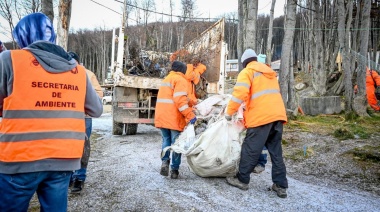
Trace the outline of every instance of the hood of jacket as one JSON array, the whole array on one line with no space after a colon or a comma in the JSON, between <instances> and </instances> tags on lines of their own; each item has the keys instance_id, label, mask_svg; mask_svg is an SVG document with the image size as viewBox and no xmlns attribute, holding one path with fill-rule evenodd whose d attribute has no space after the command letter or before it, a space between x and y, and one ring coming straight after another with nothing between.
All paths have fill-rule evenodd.
<instances>
[{"instance_id":1,"label":"hood of jacket","mask_svg":"<svg viewBox=\"0 0 380 212\"><path fill-rule=\"evenodd\" d=\"M61 47L50 42L44 41L39 41L33 43L23 49L31 52L35 57L43 68L47 71L51 73L59 73L66 72L71 70L77 66L77 62Z\"/></svg>"},{"instance_id":2,"label":"hood of jacket","mask_svg":"<svg viewBox=\"0 0 380 212\"><path fill-rule=\"evenodd\" d=\"M253 61L247 64L246 68L251 69L252 69L257 72L261 72L264 76L270 79L275 78L277 77L277 73L269 67L266 65L262 63L255 61Z\"/></svg>"}]
</instances>

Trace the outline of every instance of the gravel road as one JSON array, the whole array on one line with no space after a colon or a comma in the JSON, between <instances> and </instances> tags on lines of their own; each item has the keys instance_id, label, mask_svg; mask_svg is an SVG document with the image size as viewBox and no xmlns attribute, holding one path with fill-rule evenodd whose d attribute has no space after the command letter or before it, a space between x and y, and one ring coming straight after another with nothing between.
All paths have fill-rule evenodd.
<instances>
[{"instance_id":1,"label":"gravel road","mask_svg":"<svg viewBox=\"0 0 380 212\"><path fill-rule=\"evenodd\" d=\"M380 211L380 199L378 195L359 190L337 185L332 187L320 180L315 182L303 182L288 176L289 186L287 199L278 198L275 193L269 189L272 184L271 179L270 162L264 172L260 174L252 174L248 192L228 185L223 178L201 178L191 172L186 164L186 158L182 156L182 163L180 169L180 178L176 180L161 176L159 172L161 162L159 158L160 154L161 140L160 131L150 125L139 125L137 135L129 136L112 136L111 132L112 118L111 113L107 111L101 117L93 120L93 130L92 149L87 178L84 190L80 195L69 195L69 211L214 211L358 211ZM293 171L291 175L298 175Z\"/></svg>"}]
</instances>

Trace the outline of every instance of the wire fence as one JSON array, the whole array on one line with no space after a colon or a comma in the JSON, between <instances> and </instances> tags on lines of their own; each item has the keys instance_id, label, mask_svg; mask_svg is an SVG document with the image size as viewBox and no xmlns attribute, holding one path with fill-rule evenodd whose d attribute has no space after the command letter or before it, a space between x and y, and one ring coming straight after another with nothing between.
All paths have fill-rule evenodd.
<instances>
[{"instance_id":1,"label":"wire fence","mask_svg":"<svg viewBox=\"0 0 380 212\"><path fill-rule=\"evenodd\" d=\"M368 68L372 70L376 70L378 73L380 70L380 64L375 62L376 61L370 60L368 56L365 56L351 49L347 49L349 50L347 51L352 60L355 60L359 65L363 64L368 67ZM344 53L343 54L344 56Z\"/></svg>"}]
</instances>

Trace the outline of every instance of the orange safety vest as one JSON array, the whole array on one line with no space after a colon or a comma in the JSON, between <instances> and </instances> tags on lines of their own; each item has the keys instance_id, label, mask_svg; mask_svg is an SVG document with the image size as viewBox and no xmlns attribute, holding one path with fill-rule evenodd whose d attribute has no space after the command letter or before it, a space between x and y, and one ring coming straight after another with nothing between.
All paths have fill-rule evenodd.
<instances>
[{"instance_id":1,"label":"orange safety vest","mask_svg":"<svg viewBox=\"0 0 380 212\"><path fill-rule=\"evenodd\" d=\"M167 77L163 80L158 92L155 113L155 126L158 128L163 128L175 130L182 131L188 122L195 116L188 104L187 89L187 81L183 73L171 71Z\"/></svg>"},{"instance_id":2,"label":"orange safety vest","mask_svg":"<svg viewBox=\"0 0 380 212\"><path fill-rule=\"evenodd\" d=\"M245 126L248 128L261 126L276 121L281 121L286 122L287 120L286 111L280 92L278 81L276 77L276 73L270 68L264 64L254 61L248 64L246 68L241 71L238 76L231 99L227 107L227 114L231 115L235 113L243 102L245 103L246 107L244 113Z\"/></svg>"},{"instance_id":3,"label":"orange safety vest","mask_svg":"<svg viewBox=\"0 0 380 212\"><path fill-rule=\"evenodd\" d=\"M72 70L58 74L53 74L44 70L32 54L26 50L12 50L11 55L13 66L13 93L4 99L3 108L3 116L0 126L0 162L30 162L40 160L53 158L58 159L74 159L82 157L85 137L84 105L86 90L86 74L85 70L82 66L78 66Z\"/></svg>"},{"instance_id":4,"label":"orange safety vest","mask_svg":"<svg viewBox=\"0 0 380 212\"><path fill-rule=\"evenodd\" d=\"M368 68L366 70L366 92L368 104L375 110L378 111L380 110L380 106L378 101L375 95L375 85L380 86L380 77L377 72Z\"/></svg>"},{"instance_id":5,"label":"orange safety vest","mask_svg":"<svg viewBox=\"0 0 380 212\"><path fill-rule=\"evenodd\" d=\"M200 75L204 73L206 71L206 67L204 64L200 63L198 63L198 64L195 68L193 64L187 64L187 68L186 72L185 77L188 81L188 95L191 101L190 100L191 105L195 105L197 102L197 100L195 86L196 85L199 83L200 79Z\"/></svg>"}]
</instances>

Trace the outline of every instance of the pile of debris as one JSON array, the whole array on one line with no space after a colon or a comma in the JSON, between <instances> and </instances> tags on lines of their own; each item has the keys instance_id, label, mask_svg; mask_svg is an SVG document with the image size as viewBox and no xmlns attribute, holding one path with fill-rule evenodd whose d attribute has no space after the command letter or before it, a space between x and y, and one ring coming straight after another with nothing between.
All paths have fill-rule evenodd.
<instances>
[{"instance_id":1,"label":"pile of debris","mask_svg":"<svg viewBox=\"0 0 380 212\"><path fill-rule=\"evenodd\" d=\"M141 50L140 52L131 54L131 58L129 60L126 67L127 71L123 74L130 75L134 75L151 77L155 77L164 78L167 74L170 69L170 60L169 60L171 53L167 52L163 52L149 51Z\"/></svg>"}]
</instances>

